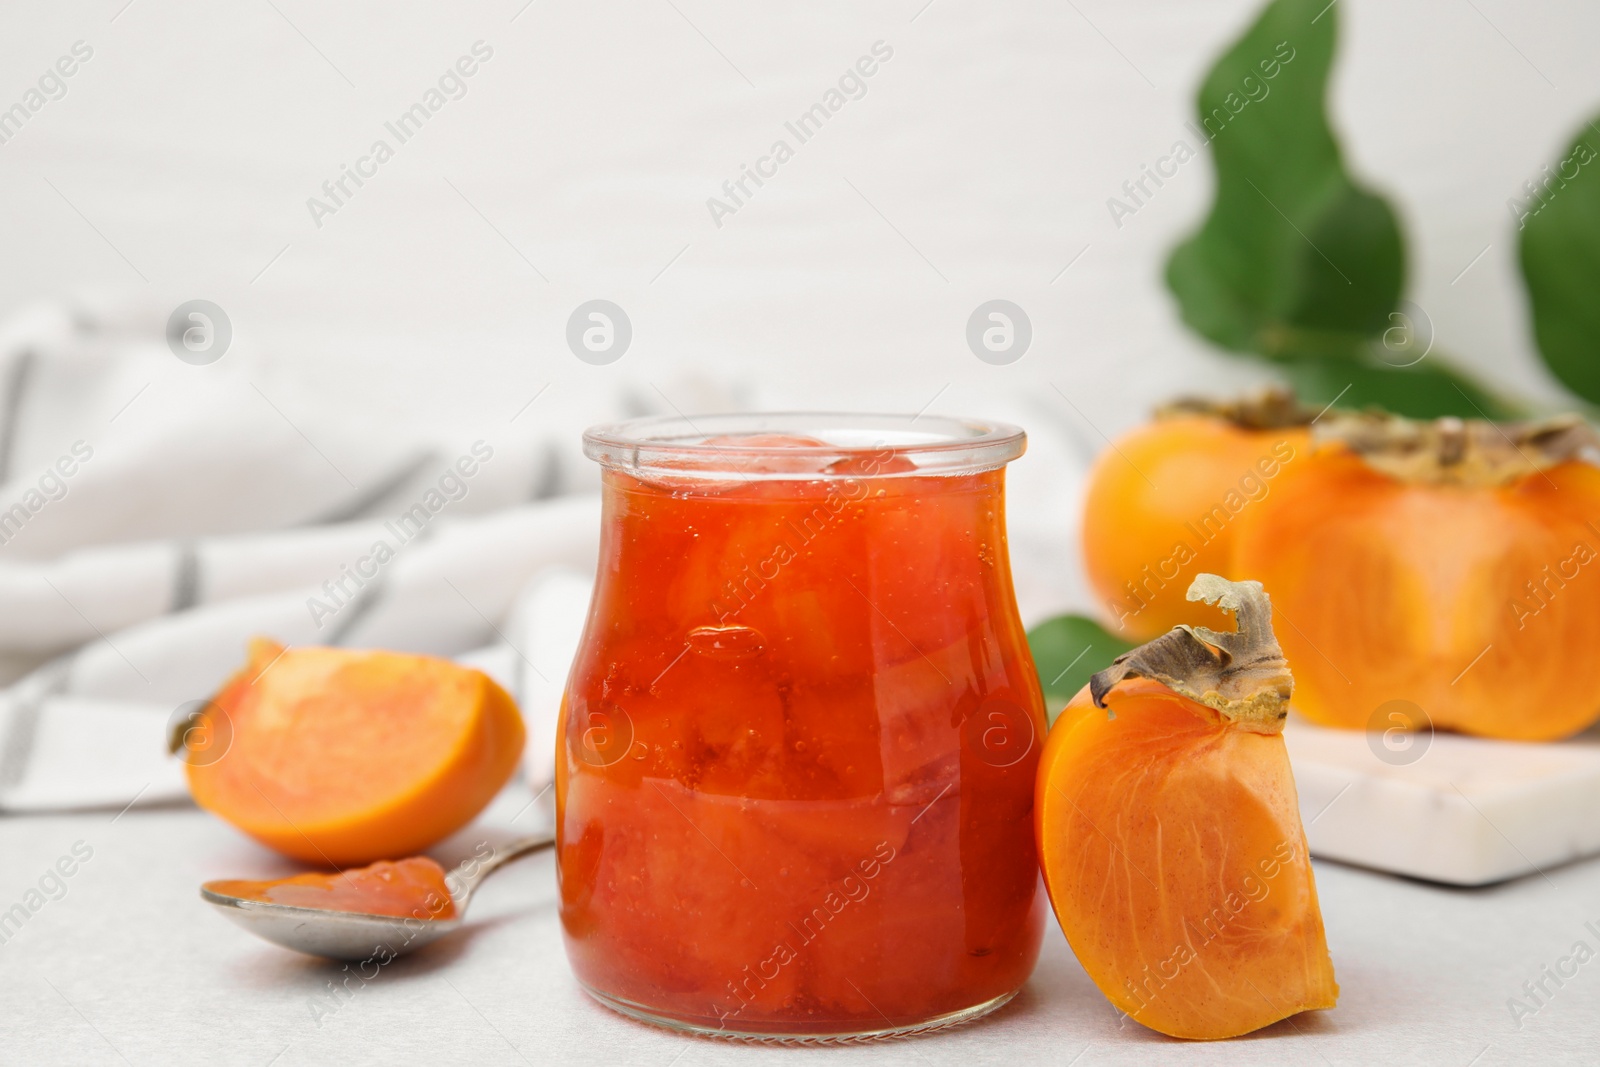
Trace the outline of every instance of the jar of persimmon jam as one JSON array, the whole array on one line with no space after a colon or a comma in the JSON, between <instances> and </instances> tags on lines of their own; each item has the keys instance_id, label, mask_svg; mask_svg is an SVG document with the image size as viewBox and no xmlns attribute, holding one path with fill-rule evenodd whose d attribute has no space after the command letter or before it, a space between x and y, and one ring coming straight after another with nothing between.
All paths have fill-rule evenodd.
<instances>
[{"instance_id":1,"label":"jar of persimmon jam","mask_svg":"<svg viewBox=\"0 0 1600 1067\"><path fill-rule=\"evenodd\" d=\"M558 864L565 943L577 978L597 1000L625 1014L680 1030L775 1040L859 1039L942 1027L974 1019L1006 1003L1030 975L1040 947L1044 912L1033 839L1034 778L1046 725L1042 697L1013 598L1004 520L1004 465L1024 451L1024 433L1010 426L943 418L788 414L644 420L589 430L584 450L603 467L603 530L596 590L567 688L557 758Z\"/></svg>"}]
</instances>

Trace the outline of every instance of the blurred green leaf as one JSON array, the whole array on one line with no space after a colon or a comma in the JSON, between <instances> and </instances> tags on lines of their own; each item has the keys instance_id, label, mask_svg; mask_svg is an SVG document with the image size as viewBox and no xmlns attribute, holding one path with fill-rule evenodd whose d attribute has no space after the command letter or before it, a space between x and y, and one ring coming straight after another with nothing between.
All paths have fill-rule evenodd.
<instances>
[{"instance_id":1,"label":"blurred green leaf","mask_svg":"<svg viewBox=\"0 0 1600 1067\"><path fill-rule=\"evenodd\" d=\"M1521 265L1530 300L1534 331L1542 358L1557 378L1574 392L1592 403L1600 403L1600 151L1600 133L1592 121L1555 166L1545 168L1545 178L1524 189L1528 195L1517 206L1521 211Z\"/></svg>"},{"instance_id":2,"label":"blurred green leaf","mask_svg":"<svg viewBox=\"0 0 1600 1067\"><path fill-rule=\"evenodd\" d=\"M1068 614L1049 619L1028 631L1027 638L1043 690L1050 708L1052 722L1062 706L1085 685L1093 674L1107 667L1119 655L1136 646L1111 635L1097 623L1085 617Z\"/></svg>"},{"instance_id":3,"label":"blurred green leaf","mask_svg":"<svg viewBox=\"0 0 1600 1067\"><path fill-rule=\"evenodd\" d=\"M1199 92L1199 118L1210 140L1217 177L1215 201L1199 232L1174 250L1166 275L1186 323L1222 347L1284 360L1309 355L1355 357L1390 325L1389 315L1398 304L1405 272L1402 239L1394 212L1382 199L1356 186L1345 170L1324 107L1339 11L1322 0L1274 0L1239 41L1217 61Z\"/></svg>"},{"instance_id":4,"label":"blurred green leaf","mask_svg":"<svg viewBox=\"0 0 1600 1067\"><path fill-rule=\"evenodd\" d=\"M1336 402L1340 408L1357 409L1375 406L1412 418L1429 419L1450 415L1465 418L1511 419L1523 414L1518 407L1500 398L1442 362L1434 359L1401 369L1380 362L1335 358L1303 358L1281 368L1303 402L1314 407Z\"/></svg>"}]
</instances>

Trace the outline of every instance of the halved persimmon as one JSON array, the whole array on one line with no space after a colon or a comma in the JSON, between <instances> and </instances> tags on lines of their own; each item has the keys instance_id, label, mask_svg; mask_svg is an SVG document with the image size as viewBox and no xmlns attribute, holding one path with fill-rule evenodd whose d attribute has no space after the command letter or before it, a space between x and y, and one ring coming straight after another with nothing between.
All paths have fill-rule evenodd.
<instances>
[{"instance_id":1,"label":"halved persimmon","mask_svg":"<svg viewBox=\"0 0 1600 1067\"><path fill-rule=\"evenodd\" d=\"M1243 517L1234 542L1234 566L1261 580L1286 621L1282 643L1297 664L1296 711L1323 725L1366 729L1390 702L1409 702L1435 727L1495 738L1544 742L1582 731L1600 717L1600 564L1600 469L1583 456L1598 443L1595 433L1576 416L1503 424L1450 418L1420 423L1389 414L1333 415L1319 423L1315 450L1280 478L1272 496Z\"/></svg>"},{"instance_id":2,"label":"halved persimmon","mask_svg":"<svg viewBox=\"0 0 1600 1067\"><path fill-rule=\"evenodd\" d=\"M1132 431L1101 455L1090 472L1084 508L1082 542L1086 573L1117 634L1132 641L1152 638L1185 621L1203 620L1206 611L1184 601L1184 591L1199 572L1230 576L1236 519L1268 495L1279 472L1305 453L1314 411L1303 407L1285 390L1269 390L1225 404L1196 399L1177 401L1158 410L1155 421Z\"/></svg>"},{"instance_id":3,"label":"halved persimmon","mask_svg":"<svg viewBox=\"0 0 1600 1067\"><path fill-rule=\"evenodd\" d=\"M1039 770L1034 818L1040 861L1055 914L1081 964L1106 997L1131 1019L1175 1037L1213 1039L1242 1035L1302 1011L1332 1007L1338 997L1288 759L1281 735L1292 680L1272 632L1270 606L1259 584L1200 575L1187 594L1237 615L1236 633L1181 627L1120 657L1069 704L1049 735Z\"/></svg>"},{"instance_id":4,"label":"halved persimmon","mask_svg":"<svg viewBox=\"0 0 1600 1067\"><path fill-rule=\"evenodd\" d=\"M249 660L205 707L188 734L210 740L203 756L191 748L186 770L195 802L271 848L311 864L340 867L408 856L441 840L470 821L511 777L524 745L524 725L513 699L484 673L442 659L389 652L317 648L286 648L259 638L251 643Z\"/></svg>"}]
</instances>

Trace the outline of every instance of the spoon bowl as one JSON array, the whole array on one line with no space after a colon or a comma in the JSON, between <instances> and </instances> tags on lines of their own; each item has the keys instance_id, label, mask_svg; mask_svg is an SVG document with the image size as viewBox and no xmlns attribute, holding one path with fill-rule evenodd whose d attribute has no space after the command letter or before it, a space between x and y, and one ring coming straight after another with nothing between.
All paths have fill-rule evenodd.
<instances>
[{"instance_id":1,"label":"spoon bowl","mask_svg":"<svg viewBox=\"0 0 1600 1067\"><path fill-rule=\"evenodd\" d=\"M249 900L216 892L202 885L201 896L231 920L260 938L302 953L337 960L363 960L379 954L399 955L416 950L461 926L462 919L420 919L318 909Z\"/></svg>"},{"instance_id":2,"label":"spoon bowl","mask_svg":"<svg viewBox=\"0 0 1600 1067\"><path fill-rule=\"evenodd\" d=\"M509 862L554 844L554 834L548 831L514 840L494 850L486 859L475 856L464 861L446 876L455 908L454 917L437 919L375 914L283 904L246 898L222 891L225 881L205 882L199 895L229 919L257 936L294 951L334 960L364 960L381 956L387 959L412 952L460 928L472 895L485 877Z\"/></svg>"}]
</instances>

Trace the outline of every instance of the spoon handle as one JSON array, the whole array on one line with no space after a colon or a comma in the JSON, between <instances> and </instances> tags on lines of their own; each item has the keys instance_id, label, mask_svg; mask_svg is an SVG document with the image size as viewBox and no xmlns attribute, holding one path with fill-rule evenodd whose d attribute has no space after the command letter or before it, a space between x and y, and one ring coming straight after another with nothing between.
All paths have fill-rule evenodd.
<instances>
[{"instance_id":1,"label":"spoon handle","mask_svg":"<svg viewBox=\"0 0 1600 1067\"><path fill-rule=\"evenodd\" d=\"M457 905L464 908L479 885L486 877L507 863L533 852L552 846L556 840L553 829L521 837L495 849L490 856L484 859L473 857L464 861L449 874L448 881Z\"/></svg>"}]
</instances>

